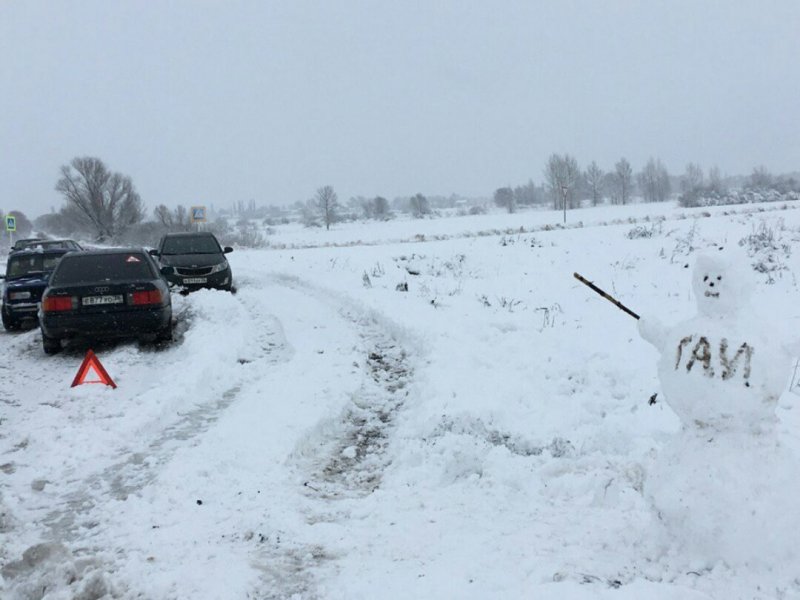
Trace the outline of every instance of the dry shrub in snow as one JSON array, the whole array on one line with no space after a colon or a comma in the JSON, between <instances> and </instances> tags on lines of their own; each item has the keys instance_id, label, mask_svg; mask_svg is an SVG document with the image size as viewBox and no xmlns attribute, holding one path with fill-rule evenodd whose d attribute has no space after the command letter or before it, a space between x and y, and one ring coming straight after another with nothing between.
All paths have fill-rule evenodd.
<instances>
[{"instance_id":1,"label":"dry shrub in snow","mask_svg":"<svg viewBox=\"0 0 800 600\"><path fill-rule=\"evenodd\" d=\"M662 233L662 225L665 218L661 217L655 219L653 223L649 226L645 225L637 225L630 230L625 236L629 239L634 239L651 238ZM651 218L645 217L644 221L649 222Z\"/></svg>"},{"instance_id":2,"label":"dry shrub in snow","mask_svg":"<svg viewBox=\"0 0 800 600\"><path fill-rule=\"evenodd\" d=\"M777 228L770 227L762 220L758 226L754 227L752 233L741 239L739 243L753 260L751 264L755 271L766 275L766 281L769 285L775 282L775 276L788 269L784 261L791 253L791 247L788 243L784 242L782 237L784 228L782 220L778 223Z\"/></svg>"}]
</instances>

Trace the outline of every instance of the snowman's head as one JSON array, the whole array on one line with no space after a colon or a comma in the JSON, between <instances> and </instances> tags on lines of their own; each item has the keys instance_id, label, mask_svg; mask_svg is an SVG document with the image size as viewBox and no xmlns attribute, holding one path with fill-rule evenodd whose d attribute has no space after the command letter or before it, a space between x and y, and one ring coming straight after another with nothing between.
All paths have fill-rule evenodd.
<instances>
[{"instance_id":1,"label":"snowman's head","mask_svg":"<svg viewBox=\"0 0 800 600\"><path fill-rule=\"evenodd\" d=\"M749 272L742 267L742 261L737 261L735 257L718 254L705 254L698 256L693 273L693 288L700 313L709 316L719 316L734 315L749 302L751 287Z\"/></svg>"}]
</instances>

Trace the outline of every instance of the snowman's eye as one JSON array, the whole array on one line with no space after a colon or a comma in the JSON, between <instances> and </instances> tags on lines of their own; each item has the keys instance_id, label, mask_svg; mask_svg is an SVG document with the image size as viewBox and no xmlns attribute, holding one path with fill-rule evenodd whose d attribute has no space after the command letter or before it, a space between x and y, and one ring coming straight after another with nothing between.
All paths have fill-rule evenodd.
<instances>
[{"instance_id":1,"label":"snowman's eye","mask_svg":"<svg viewBox=\"0 0 800 600\"><path fill-rule=\"evenodd\" d=\"M720 276L718 276L717 279L719 281L723 278Z\"/></svg>"},{"instance_id":2,"label":"snowman's eye","mask_svg":"<svg viewBox=\"0 0 800 600\"><path fill-rule=\"evenodd\" d=\"M706 276L704 276L703 280L704 282L708 280L708 279L709 278L707 274Z\"/></svg>"}]
</instances>

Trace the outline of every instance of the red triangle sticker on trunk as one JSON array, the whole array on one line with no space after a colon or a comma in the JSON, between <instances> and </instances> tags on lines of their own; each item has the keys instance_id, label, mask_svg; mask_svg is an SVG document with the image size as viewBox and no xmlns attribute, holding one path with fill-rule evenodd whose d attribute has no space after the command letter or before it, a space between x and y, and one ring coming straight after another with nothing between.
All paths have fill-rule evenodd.
<instances>
[{"instance_id":1,"label":"red triangle sticker on trunk","mask_svg":"<svg viewBox=\"0 0 800 600\"><path fill-rule=\"evenodd\" d=\"M93 351L89 349L73 381L71 388L81 384L94 383L98 383L107 385L113 388L117 387ZM86 379L90 373L98 379Z\"/></svg>"}]
</instances>

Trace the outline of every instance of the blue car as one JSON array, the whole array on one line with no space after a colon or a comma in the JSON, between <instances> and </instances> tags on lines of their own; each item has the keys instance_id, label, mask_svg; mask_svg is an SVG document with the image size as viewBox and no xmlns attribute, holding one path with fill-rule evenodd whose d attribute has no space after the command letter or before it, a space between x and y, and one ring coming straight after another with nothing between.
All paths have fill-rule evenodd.
<instances>
[{"instance_id":1,"label":"blue car","mask_svg":"<svg viewBox=\"0 0 800 600\"><path fill-rule=\"evenodd\" d=\"M24 320L36 320L43 292L47 286L50 275L55 268L62 256L73 250L66 248L24 250L12 252L8 258L5 275L1 276L6 281L3 287L2 306L2 323L6 330L18 329Z\"/></svg>"}]
</instances>

